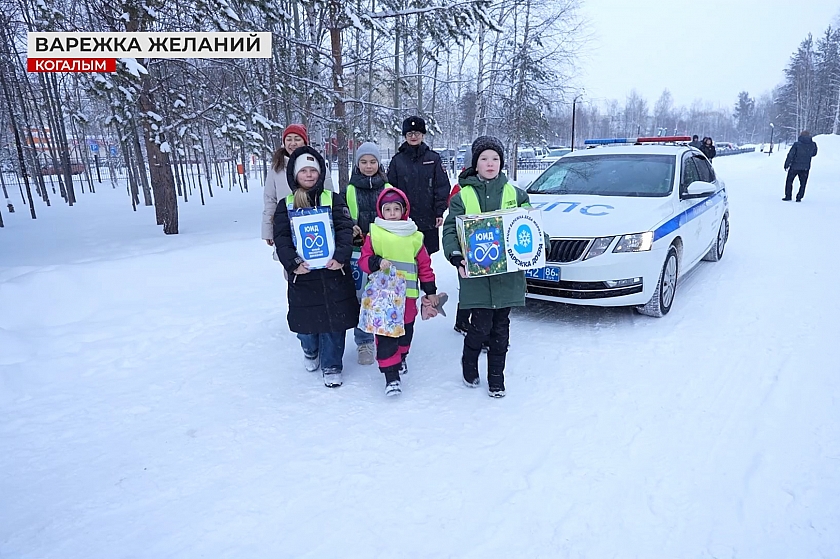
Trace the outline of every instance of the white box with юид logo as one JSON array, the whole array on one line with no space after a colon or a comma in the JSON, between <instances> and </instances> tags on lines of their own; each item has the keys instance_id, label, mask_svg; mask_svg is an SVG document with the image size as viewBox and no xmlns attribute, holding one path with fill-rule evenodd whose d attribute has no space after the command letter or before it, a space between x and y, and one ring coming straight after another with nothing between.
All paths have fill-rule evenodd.
<instances>
[{"instance_id":1,"label":"white box with \u044e\u0438\u0434 logo","mask_svg":"<svg viewBox=\"0 0 840 559\"><path fill-rule=\"evenodd\" d=\"M546 255L545 241L543 232L541 211L533 208L518 208L478 214L458 216L456 220L458 235L466 263L467 277L481 277L517 271L545 268Z\"/></svg>"}]
</instances>

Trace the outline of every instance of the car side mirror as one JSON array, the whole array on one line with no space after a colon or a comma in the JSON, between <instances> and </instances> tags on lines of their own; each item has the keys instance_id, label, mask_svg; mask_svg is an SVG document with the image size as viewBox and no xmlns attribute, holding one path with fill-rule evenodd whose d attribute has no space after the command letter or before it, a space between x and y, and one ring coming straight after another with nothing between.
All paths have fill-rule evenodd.
<instances>
[{"instance_id":1,"label":"car side mirror","mask_svg":"<svg viewBox=\"0 0 840 559\"><path fill-rule=\"evenodd\" d=\"M684 192L683 198L698 198L713 195L716 189L715 185L711 183L703 181L694 181L688 185Z\"/></svg>"}]
</instances>

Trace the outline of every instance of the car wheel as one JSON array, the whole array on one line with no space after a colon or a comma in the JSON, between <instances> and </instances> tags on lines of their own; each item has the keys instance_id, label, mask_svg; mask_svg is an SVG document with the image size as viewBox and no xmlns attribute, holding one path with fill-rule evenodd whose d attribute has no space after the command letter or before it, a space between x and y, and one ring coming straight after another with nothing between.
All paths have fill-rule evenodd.
<instances>
[{"instance_id":1,"label":"car wheel","mask_svg":"<svg viewBox=\"0 0 840 559\"><path fill-rule=\"evenodd\" d=\"M723 257L725 246L728 239L729 229L728 218L725 214L719 226L719 230L715 241L707 254L703 258L704 261L717 262Z\"/></svg>"},{"instance_id":2,"label":"car wheel","mask_svg":"<svg viewBox=\"0 0 840 559\"><path fill-rule=\"evenodd\" d=\"M666 258L656 288L649 302L642 306L637 306L636 309L640 314L658 318L665 316L671 309L674 299L676 291L679 267L678 255L675 247L671 245Z\"/></svg>"}]
</instances>

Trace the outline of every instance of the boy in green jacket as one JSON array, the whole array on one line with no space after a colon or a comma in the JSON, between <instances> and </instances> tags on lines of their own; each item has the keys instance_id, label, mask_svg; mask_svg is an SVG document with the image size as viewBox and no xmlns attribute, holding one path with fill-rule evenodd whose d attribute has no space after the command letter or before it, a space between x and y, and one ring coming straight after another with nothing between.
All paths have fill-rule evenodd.
<instances>
[{"instance_id":1,"label":"boy in green jacket","mask_svg":"<svg viewBox=\"0 0 840 559\"><path fill-rule=\"evenodd\" d=\"M487 382L490 396L498 398L505 396L504 372L509 339L511 307L525 306L526 282L524 272L512 272L491 276L467 278L464 257L457 234L456 219L459 215L484 213L502 209L530 206L527 193L513 186L501 171L504 164L504 149L500 140L491 136L481 136L472 143L472 165L459 175L460 192L451 199L449 212L443 227L443 244L446 257L458 269L460 286L459 304L461 309L470 309L472 313L469 330L464 340L462 359L463 380L468 387L479 387L478 359L484 342L489 345Z\"/></svg>"}]
</instances>

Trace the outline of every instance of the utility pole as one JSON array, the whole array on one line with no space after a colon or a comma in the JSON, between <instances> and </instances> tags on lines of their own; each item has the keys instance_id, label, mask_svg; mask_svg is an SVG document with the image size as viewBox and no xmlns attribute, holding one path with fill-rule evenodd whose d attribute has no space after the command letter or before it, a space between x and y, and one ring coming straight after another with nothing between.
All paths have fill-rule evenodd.
<instances>
[{"instance_id":1,"label":"utility pole","mask_svg":"<svg viewBox=\"0 0 840 559\"><path fill-rule=\"evenodd\" d=\"M576 108L576 104L577 100L581 97L583 93L578 93L573 100L573 107L571 127L571 151L574 151L575 145L575 130Z\"/></svg>"},{"instance_id":2,"label":"utility pole","mask_svg":"<svg viewBox=\"0 0 840 559\"><path fill-rule=\"evenodd\" d=\"M773 123L771 121L770 125L771 129L770 146L768 154L768 157L773 151L773 144L774 128L775 128Z\"/></svg>"}]
</instances>

